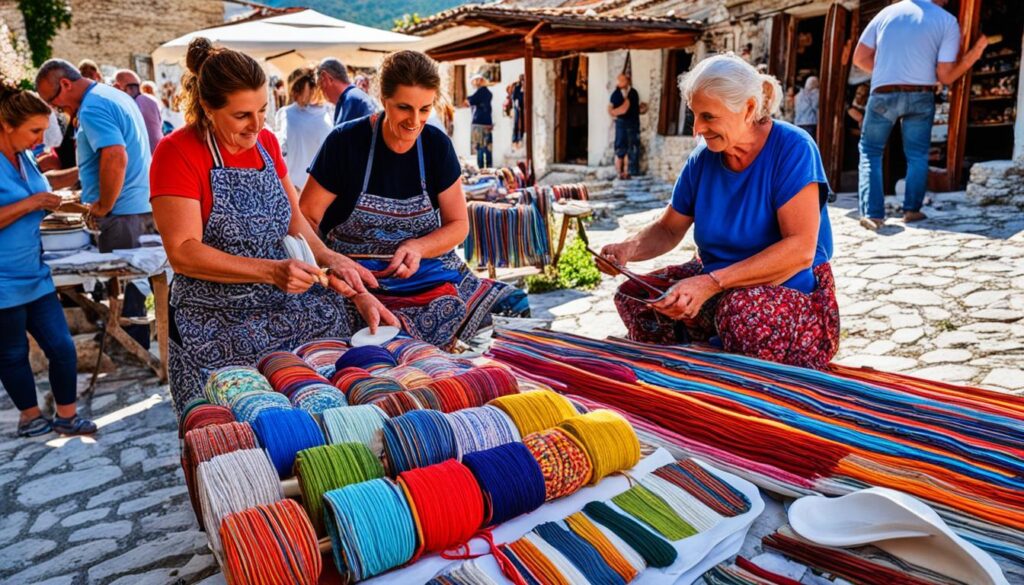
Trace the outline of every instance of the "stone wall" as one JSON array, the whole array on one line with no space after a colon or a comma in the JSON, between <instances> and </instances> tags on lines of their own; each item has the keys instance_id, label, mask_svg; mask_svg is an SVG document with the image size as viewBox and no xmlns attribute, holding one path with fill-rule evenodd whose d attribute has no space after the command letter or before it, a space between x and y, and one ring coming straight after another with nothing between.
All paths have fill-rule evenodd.
<instances>
[{"instance_id":1,"label":"stone wall","mask_svg":"<svg viewBox=\"0 0 1024 585\"><path fill-rule=\"evenodd\" d=\"M968 197L983 205L1005 205L1012 204L1024 209L1024 157L1020 157L1014 160L999 160L976 163L971 168L967 192Z\"/></svg>"}]
</instances>

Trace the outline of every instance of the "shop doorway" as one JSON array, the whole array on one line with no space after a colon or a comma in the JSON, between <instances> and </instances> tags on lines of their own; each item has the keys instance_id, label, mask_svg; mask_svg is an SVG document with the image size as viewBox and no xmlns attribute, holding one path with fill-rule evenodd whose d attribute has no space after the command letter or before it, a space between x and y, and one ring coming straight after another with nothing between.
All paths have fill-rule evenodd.
<instances>
[{"instance_id":1,"label":"shop doorway","mask_svg":"<svg viewBox=\"0 0 1024 585\"><path fill-rule=\"evenodd\" d=\"M587 164L588 156L588 102L587 98L588 78L588 64L586 56L574 56L558 60L557 71L555 111L556 122L555 131L555 162Z\"/></svg>"}]
</instances>

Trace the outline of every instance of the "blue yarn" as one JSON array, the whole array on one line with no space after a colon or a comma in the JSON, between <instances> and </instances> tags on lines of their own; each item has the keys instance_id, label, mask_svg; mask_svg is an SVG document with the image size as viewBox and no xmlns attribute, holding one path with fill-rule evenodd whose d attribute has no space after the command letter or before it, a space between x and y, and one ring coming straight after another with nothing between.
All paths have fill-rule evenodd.
<instances>
[{"instance_id":1,"label":"blue yarn","mask_svg":"<svg viewBox=\"0 0 1024 585\"><path fill-rule=\"evenodd\" d=\"M334 559L339 572L353 581L359 581L384 572L411 560L416 548L416 531L410 506L401 488L389 479L373 479L326 492L324 496L326 511L324 518L326 528L331 540Z\"/></svg>"},{"instance_id":2,"label":"blue yarn","mask_svg":"<svg viewBox=\"0 0 1024 585\"><path fill-rule=\"evenodd\" d=\"M543 474L538 463L526 446L521 443L510 443L493 448L468 454L463 457L463 462L472 472L484 494L487 525L497 525L517 516L535 510L544 504L546 492Z\"/></svg>"},{"instance_id":3,"label":"blue yarn","mask_svg":"<svg viewBox=\"0 0 1024 585\"><path fill-rule=\"evenodd\" d=\"M385 450L392 475L396 475L404 471L439 463L449 459L458 459L458 445L450 422L443 413L430 410L415 410L387 420L384 424L383 433Z\"/></svg>"},{"instance_id":4,"label":"blue yarn","mask_svg":"<svg viewBox=\"0 0 1024 585\"><path fill-rule=\"evenodd\" d=\"M349 349L337 359L335 364L336 372L347 367L356 367L367 369L378 366L394 367L398 365L393 355L387 350L378 346L363 346Z\"/></svg>"},{"instance_id":5,"label":"blue yarn","mask_svg":"<svg viewBox=\"0 0 1024 585\"><path fill-rule=\"evenodd\" d=\"M261 413L271 410L288 410L293 407L287 397L282 394L275 392L254 391L237 394L232 397L230 405L233 414L238 422L247 422L251 424Z\"/></svg>"},{"instance_id":6,"label":"blue yarn","mask_svg":"<svg viewBox=\"0 0 1024 585\"><path fill-rule=\"evenodd\" d=\"M300 450L325 444L324 437L318 425L309 413L297 409L265 411L258 416L253 424L253 430L260 444L266 451L281 478L291 477L296 455Z\"/></svg>"},{"instance_id":7,"label":"blue yarn","mask_svg":"<svg viewBox=\"0 0 1024 585\"><path fill-rule=\"evenodd\" d=\"M597 585L625 585L623 578L611 568L597 550L589 543L571 531L564 529L556 522L548 522L537 526L533 531L575 565L586 578L588 582Z\"/></svg>"}]
</instances>

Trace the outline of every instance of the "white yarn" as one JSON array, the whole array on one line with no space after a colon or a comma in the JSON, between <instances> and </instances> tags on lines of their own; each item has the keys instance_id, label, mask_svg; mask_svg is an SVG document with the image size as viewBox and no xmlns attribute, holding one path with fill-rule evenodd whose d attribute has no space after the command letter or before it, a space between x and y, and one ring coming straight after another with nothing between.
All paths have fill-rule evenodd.
<instances>
[{"instance_id":1,"label":"white yarn","mask_svg":"<svg viewBox=\"0 0 1024 585\"><path fill-rule=\"evenodd\" d=\"M541 537L534 532L530 532L522 538L534 545L539 551L543 555L550 561L569 583L578 584L585 584L589 583L586 577L577 569L575 565L560 552Z\"/></svg>"},{"instance_id":2,"label":"white yarn","mask_svg":"<svg viewBox=\"0 0 1024 585\"><path fill-rule=\"evenodd\" d=\"M640 484L659 497L700 533L712 528L724 517L705 504L687 491L664 479L653 474L650 474L641 480Z\"/></svg>"},{"instance_id":3,"label":"white yarn","mask_svg":"<svg viewBox=\"0 0 1024 585\"><path fill-rule=\"evenodd\" d=\"M212 550L220 558L222 551L220 528L222 519L228 515L261 505L275 503L283 498L280 481L277 472L262 449L245 449L213 457L210 461L199 463L197 471L197 484L204 523Z\"/></svg>"}]
</instances>

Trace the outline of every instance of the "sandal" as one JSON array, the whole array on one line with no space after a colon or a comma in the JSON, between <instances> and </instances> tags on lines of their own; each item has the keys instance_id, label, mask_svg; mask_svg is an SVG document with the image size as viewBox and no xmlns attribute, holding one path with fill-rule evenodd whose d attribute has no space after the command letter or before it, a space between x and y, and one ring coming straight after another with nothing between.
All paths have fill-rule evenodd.
<instances>
[{"instance_id":1,"label":"sandal","mask_svg":"<svg viewBox=\"0 0 1024 585\"><path fill-rule=\"evenodd\" d=\"M48 433L53 430L51 421L43 416L38 417L18 425L17 434L20 437L28 438L40 436Z\"/></svg>"},{"instance_id":2,"label":"sandal","mask_svg":"<svg viewBox=\"0 0 1024 585\"><path fill-rule=\"evenodd\" d=\"M98 431L98 427L91 421L83 418L76 414L70 418L63 418L55 415L52 424L52 430L63 435L91 435Z\"/></svg>"}]
</instances>

